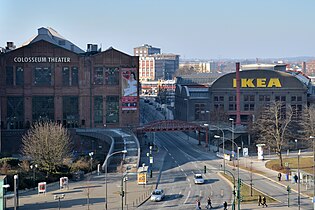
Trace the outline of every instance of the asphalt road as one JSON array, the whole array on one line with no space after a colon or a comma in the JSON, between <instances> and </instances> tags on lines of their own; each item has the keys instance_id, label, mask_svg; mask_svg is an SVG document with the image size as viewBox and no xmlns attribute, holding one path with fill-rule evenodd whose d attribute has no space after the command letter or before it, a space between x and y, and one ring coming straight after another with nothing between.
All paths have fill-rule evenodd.
<instances>
[{"instance_id":1,"label":"asphalt road","mask_svg":"<svg viewBox=\"0 0 315 210\"><path fill-rule=\"evenodd\" d=\"M156 140L159 150L158 154L155 154L156 158L163 159L161 167L161 173L158 188L163 189L166 193L165 199L161 202L154 202L148 201L139 208L142 209L193 209L196 205L196 200L199 199L203 208L205 207L207 198L209 195L212 199L213 205L211 206L221 208L224 201L230 202L232 198L232 190L231 186L217 175L217 165L219 164L210 160L216 158L213 154L200 150L199 146L187 142L187 136L180 132L156 133ZM194 180L193 175L197 173L202 173L206 183L198 185L194 184ZM208 172L204 175L204 165L207 165Z\"/></svg>"}]
</instances>

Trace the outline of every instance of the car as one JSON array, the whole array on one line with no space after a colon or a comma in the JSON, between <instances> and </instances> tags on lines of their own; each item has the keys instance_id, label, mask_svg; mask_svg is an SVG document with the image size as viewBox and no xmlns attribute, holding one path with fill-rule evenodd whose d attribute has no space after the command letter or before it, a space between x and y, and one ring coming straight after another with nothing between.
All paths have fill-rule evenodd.
<instances>
[{"instance_id":1,"label":"car","mask_svg":"<svg viewBox=\"0 0 315 210\"><path fill-rule=\"evenodd\" d=\"M151 193L151 197L150 200L153 201L162 201L164 199L165 195L164 191L161 189L156 189Z\"/></svg>"},{"instance_id":2,"label":"car","mask_svg":"<svg viewBox=\"0 0 315 210\"><path fill-rule=\"evenodd\" d=\"M201 174L195 174L194 177L194 183L197 184L203 184L204 182L204 180Z\"/></svg>"}]
</instances>

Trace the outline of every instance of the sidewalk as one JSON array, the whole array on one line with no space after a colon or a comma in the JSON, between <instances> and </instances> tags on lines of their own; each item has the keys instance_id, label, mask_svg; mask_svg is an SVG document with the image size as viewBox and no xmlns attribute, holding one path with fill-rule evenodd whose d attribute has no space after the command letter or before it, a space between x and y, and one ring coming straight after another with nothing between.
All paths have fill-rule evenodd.
<instances>
[{"instance_id":1,"label":"sidewalk","mask_svg":"<svg viewBox=\"0 0 315 210\"><path fill-rule=\"evenodd\" d=\"M280 182L278 179L278 171L275 171L265 167L266 162L267 162L272 159L277 159L277 157L276 156L272 156L267 159L263 160L258 160L257 157L252 157L246 158L244 157L240 158L240 166L241 166L243 170L250 170L250 162L253 162L252 167L253 171L256 171L259 175L264 177L271 181L280 185L286 189L288 185L289 187L290 185L291 191L298 192L298 184L292 182L292 180L286 180L285 174L282 174L282 177ZM313 188L308 186L308 189L306 185L301 183L300 191L302 196L307 197L312 200ZM244 168L247 167L247 169Z\"/></svg>"}]
</instances>

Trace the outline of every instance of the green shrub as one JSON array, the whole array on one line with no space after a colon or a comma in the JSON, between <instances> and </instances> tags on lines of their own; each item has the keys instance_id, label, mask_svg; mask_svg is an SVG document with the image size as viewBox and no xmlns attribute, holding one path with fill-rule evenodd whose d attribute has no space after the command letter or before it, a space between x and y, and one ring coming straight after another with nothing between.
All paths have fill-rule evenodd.
<instances>
[{"instance_id":1,"label":"green shrub","mask_svg":"<svg viewBox=\"0 0 315 210\"><path fill-rule=\"evenodd\" d=\"M18 158L6 157L5 158L1 158L0 160L0 164L2 167L4 163L5 163L11 166L11 167L15 167L18 166L19 162L20 162Z\"/></svg>"},{"instance_id":2,"label":"green shrub","mask_svg":"<svg viewBox=\"0 0 315 210\"><path fill-rule=\"evenodd\" d=\"M90 163L89 160L88 160L85 158L81 158L75 162L71 165L71 172L75 172L79 170L85 171L85 172L89 171L90 167Z\"/></svg>"}]
</instances>

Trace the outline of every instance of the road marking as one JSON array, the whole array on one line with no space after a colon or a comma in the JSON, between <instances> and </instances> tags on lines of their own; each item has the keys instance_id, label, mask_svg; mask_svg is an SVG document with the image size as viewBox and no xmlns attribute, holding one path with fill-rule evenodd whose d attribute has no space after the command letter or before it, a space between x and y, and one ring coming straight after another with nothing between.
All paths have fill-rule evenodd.
<instances>
[{"instance_id":1,"label":"road marking","mask_svg":"<svg viewBox=\"0 0 315 210\"><path fill-rule=\"evenodd\" d=\"M184 204L186 204L188 199L189 199L189 198L191 191L189 191L187 197L184 202Z\"/></svg>"},{"instance_id":2,"label":"road marking","mask_svg":"<svg viewBox=\"0 0 315 210\"><path fill-rule=\"evenodd\" d=\"M190 182L190 180L191 179L187 178L188 182ZM191 189L191 184L190 187Z\"/></svg>"},{"instance_id":3,"label":"road marking","mask_svg":"<svg viewBox=\"0 0 315 210\"><path fill-rule=\"evenodd\" d=\"M167 153L171 156L172 156L171 153Z\"/></svg>"}]
</instances>

